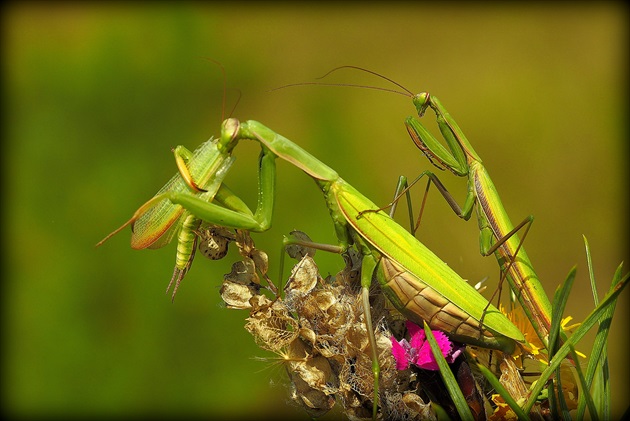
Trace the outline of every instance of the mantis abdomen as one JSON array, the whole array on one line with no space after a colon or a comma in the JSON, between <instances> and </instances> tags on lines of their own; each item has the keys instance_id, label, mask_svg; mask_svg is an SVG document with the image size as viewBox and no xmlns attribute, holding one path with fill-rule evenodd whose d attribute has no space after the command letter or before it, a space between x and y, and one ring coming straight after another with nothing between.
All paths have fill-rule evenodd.
<instances>
[{"instance_id":1,"label":"mantis abdomen","mask_svg":"<svg viewBox=\"0 0 630 421\"><path fill-rule=\"evenodd\" d=\"M494 348L509 352L513 352L515 341L511 339L482 327L479 321L443 296L424 282L418 277L390 258L382 256L379 263L377 276L384 292L397 309L408 319L420 325L425 321L434 329L442 330L448 334L454 339L462 342Z\"/></svg>"}]
</instances>

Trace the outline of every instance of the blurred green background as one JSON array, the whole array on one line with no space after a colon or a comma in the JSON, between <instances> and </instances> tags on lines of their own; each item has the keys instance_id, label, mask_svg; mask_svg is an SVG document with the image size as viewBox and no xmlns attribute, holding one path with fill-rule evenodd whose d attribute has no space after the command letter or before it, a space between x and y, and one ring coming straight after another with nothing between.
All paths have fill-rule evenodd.
<instances>
[{"instance_id":1,"label":"blurred green background","mask_svg":"<svg viewBox=\"0 0 630 421\"><path fill-rule=\"evenodd\" d=\"M219 60L228 72L227 114L242 92L234 117L256 119L296 142L331 166L377 204L389 202L398 174L413 176L430 167L407 136L402 120L414 111L408 98L374 91L310 86L269 92L280 85L313 80L335 66L353 64L383 73L415 91L429 91L440 98L461 126L486 164L514 222L532 213L536 219L525 246L550 296L575 263L579 274L566 312L580 322L592 308L582 235L590 240L600 294L605 292L618 263L628 261L627 128L627 9L620 4L456 3L442 6L410 3L131 3L39 3L6 5L3 15L5 259L2 389L5 410L16 416L193 416L258 419L273 415L309 419L301 409L288 404L285 370L257 347L243 327L246 313L222 308L217 289L238 254L234 251L221 263L197 258L173 305L164 293L174 265L174 244L159 250L131 251L128 230L97 250L93 244L127 219L176 172L170 148L182 144L191 149L219 131L223 84L220 71L203 57ZM308 177L285 162L279 162L277 204L272 230L253 236L259 247L270 254L272 273L276 273L281 237L294 228L308 232L316 241L334 242L334 233L320 194ZM419 238L467 279L499 278L495 260L479 256L476 223L460 221L437 194L432 194ZM628 406L628 291L623 294L611 331L610 356L615 412L619 414ZM236 152L237 160L227 183L255 208L257 145L244 143ZM389 86L369 75L346 69L328 81ZM343 260L320 253L317 258L322 274L337 272ZM463 200L466 183L446 174L442 177L451 191ZM583 350L590 350L592 335L583 342Z\"/></svg>"}]
</instances>

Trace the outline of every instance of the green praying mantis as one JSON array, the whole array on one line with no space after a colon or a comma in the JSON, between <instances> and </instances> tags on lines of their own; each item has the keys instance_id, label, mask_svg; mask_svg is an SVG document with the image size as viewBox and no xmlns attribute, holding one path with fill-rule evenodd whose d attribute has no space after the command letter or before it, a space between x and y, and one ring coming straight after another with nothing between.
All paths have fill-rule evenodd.
<instances>
[{"instance_id":1,"label":"green praying mantis","mask_svg":"<svg viewBox=\"0 0 630 421\"><path fill-rule=\"evenodd\" d=\"M396 308L407 318L418 323L425 321L434 329L442 330L458 341L511 353L525 337L500 311L490 304L484 297L410 233L399 225L371 201L340 177L338 173L289 140L256 121L242 122L232 118L223 121L220 138L208 146L210 159L200 158L201 154L175 153L180 172L153 198L140 207L129 221L102 240L99 245L128 225L132 225L134 232L142 241L131 243L149 246L165 244L173 238L171 231L179 226L186 235L178 237L178 255L189 256L181 259L183 269L176 268L175 279L181 279L191 264L194 242L187 239L195 233L195 228L186 224L184 218L190 218L221 226L260 232L269 228L272 214L275 191L275 158L279 157L302 170L313 179L322 191L333 222L338 241L338 246L330 246L327 250L342 253L354 245L362 255L361 284L366 327L369 335L375 384L373 414L377 412L379 366L370 309L369 290L372 280L376 278L385 294ZM252 213L222 182L234 148L240 140L254 140L262 146L258 175L259 181L258 204L256 212ZM145 224L148 228L137 234L138 226L147 218ZM163 206L168 212L157 212ZM217 177L211 177L214 170Z\"/></svg>"},{"instance_id":2,"label":"green praying mantis","mask_svg":"<svg viewBox=\"0 0 630 421\"><path fill-rule=\"evenodd\" d=\"M428 108L434 111L440 131L448 146L450 153L415 117L409 117L404 121L408 131L415 144L435 166L442 169L446 168L459 177L468 177L468 194L461 208L450 195L436 176L429 171L425 172L445 198L455 213L465 220L469 220L475 207L480 233L480 252L484 257L494 253L512 289L531 321L543 344L547 345L551 326L551 305L530 260L522 246L522 242L534 219L530 215L515 227L511 222L498 193L481 159L455 121L437 98L425 92L414 96L412 100L420 118ZM519 239L516 232L525 227L523 239Z\"/></svg>"},{"instance_id":3,"label":"green praying mantis","mask_svg":"<svg viewBox=\"0 0 630 421\"><path fill-rule=\"evenodd\" d=\"M533 220L531 215L514 227L503 205L497 190L480 158L456 122L438 99L427 92L414 94L400 84L378 73L356 66L340 66L329 71L322 78L338 70L346 68L362 71L376 76L394 84L406 92L392 91L388 89L374 88L402 94L411 98L419 118L423 117L428 108L434 112L439 129L448 146L447 150L413 115L405 119L405 125L410 136L416 145L434 166L442 170L447 169L456 175L462 177L468 177L468 192L464 203L461 207L450 194L436 175L430 171L424 171L410 184L412 185L425 176L429 177L429 183L433 183L456 214L464 220L470 220L475 204L480 235L479 240L481 255L486 256L495 254L502 272L533 325L543 344L548 347L548 342L551 325L551 304L522 245ZM382 209L392 206L411 186L407 186L398 193L392 203ZM308 84L372 88L371 86L325 84L317 82ZM524 228L523 238L519 239L516 233Z\"/></svg>"},{"instance_id":4,"label":"green praying mantis","mask_svg":"<svg viewBox=\"0 0 630 421\"><path fill-rule=\"evenodd\" d=\"M260 191L271 191L270 195L259 195L259 202L255 213L222 182L235 159L231 154L237 141L230 138L211 139L192 152L182 146L175 147L174 154L179 173L172 177L156 195L140 207L129 220L98 243L97 247L128 226L132 228L131 246L133 249L160 248L171 242L177 234L177 251L175 268L167 292L173 287L172 299L174 299L180 284L192 265L198 240L202 236L199 231L203 218L199 218L195 211L195 204L199 201L206 203L216 202L215 212L219 221L226 212L233 223L251 231L264 231L269 228L273 201L273 185L275 178L274 158L262 152L260 169L270 173L260 175L259 180L270 182L272 186L259 187ZM194 198L193 204L188 204Z\"/></svg>"}]
</instances>

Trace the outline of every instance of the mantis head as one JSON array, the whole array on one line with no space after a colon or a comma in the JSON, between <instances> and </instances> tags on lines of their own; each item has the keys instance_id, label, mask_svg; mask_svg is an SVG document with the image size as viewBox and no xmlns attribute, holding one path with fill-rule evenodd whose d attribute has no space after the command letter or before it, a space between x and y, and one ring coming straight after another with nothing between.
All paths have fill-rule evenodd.
<instances>
[{"instance_id":1,"label":"mantis head","mask_svg":"<svg viewBox=\"0 0 630 421\"><path fill-rule=\"evenodd\" d=\"M218 146L219 150L229 153L236 145L239 139L240 123L238 119L234 118L229 118L224 120L221 127L221 133Z\"/></svg>"},{"instance_id":2,"label":"mantis head","mask_svg":"<svg viewBox=\"0 0 630 421\"><path fill-rule=\"evenodd\" d=\"M412 97L412 101L417 111L419 117L422 117L426 111L427 107L429 107L431 99L431 95L427 92L423 92L415 95Z\"/></svg>"}]
</instances>

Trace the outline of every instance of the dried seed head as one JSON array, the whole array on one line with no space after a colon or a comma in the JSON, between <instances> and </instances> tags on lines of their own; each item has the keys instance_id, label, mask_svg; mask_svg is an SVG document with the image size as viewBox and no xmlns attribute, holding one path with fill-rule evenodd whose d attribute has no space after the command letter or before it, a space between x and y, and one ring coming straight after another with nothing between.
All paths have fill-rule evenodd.
<instances>
[{"instance_id":1,"label":"dried seed head","mask_svg":"<svg viewBox=\"0 0 630 421\"><path fill-rule=\"evenodd\" d=\"M250 300L259 293L259 287L255 284L245 284L238 282L234 282L226 279L221 286L220 293L223 300L228 308L237 309L244 309L251 308Z\"/></svg>"},{"instance_id":2,"label":"dried seed head","mask_svg":"<svg viewBox=\"0 0 630 421\"><path fill-rule=\"evenodd\" d=\"M298 262L293 269L290 277L285 287L287 301L298 299L303 297L310 293L314 289L317 284L319 276L318 269L311 257L305 257Z\"/></svg>"},{"instance_id":3,"label":"dried seed head","mask_svg":"<svg viewBox=\"0 0 630 421\"><path fill-rule=\"evenodd\" d=\"M256 267L254 261L250 258L245 258L244 260L236 262L232 265L232 271L224 276L224 281L230 281L247 285L252 284L260 284L260 280L256 272Z\"/></svg>"},{"instance_id":4,"label":"dried seed head","mask_svg":"<svg viewBox=\"0 0 630 421\"><path fill-rule=\"evenodd\" d=\"M266 256L263 264L252 256L258 252L246 231L237 231L236 242L245 259L227 276L221 293L229 308L248 308L250 313L245 327L252 335L259 346L280 356L290 379L291 397L313 417L321 417L338 402L342 405L346 416L352 420L372 419L374 380L372 368L372 352L365 323L360 283L361 257L354 251L345 255L346 266L336 275L323 280L312 257L306 253L295 266L285 288L284 299L271 288L271 299L263 294L256 271L267 265ZM391 347L391 337L402 338L406 332L401 316L384 297L378 285L374 285L370 302L380 370L378 419L436 419L429 403L429 396L444 395L450 399L444 389L435 389L435 373L428 384L426 375L416 368L397 370ZM486 390L481 396L491 394Z\"/></svg>"},{"instance_id":5,"label":"dried seed head","mask_svg":"<svg viewBox=\"0 0 630 421\"><path fill-rule=\"evenodd\" d=\"M253 241L247 231L240 230L236 230L235 241L239 250L239 254L245 258L253 261L255 269L257 269L264 277L268 271L268 259L267 254L263 251L256 249Z\"/></svg>"},{"instance_id":6,"label":"dried seed head","mask_svg":"<svg viewBox=\"0 0 630 421\"><path fill-rule=\"evenodd\" d=\"M294 355L302 358L292 359L288 359L287 369L291 372L297 373L311 388L323 391L328 394L332 394L336 392L337 388L336 381L331 367L327 359L320 356L314 356L309 352L306 343L299 338L297 338L288 345L288 356Z\"/></svg>"},{"instance_id":7,"label":"dried seed head","mask_svg":"<svg viewBox=\"0 0 630 421\"><path fill-rule=\"evenodd\" d=\"M250 301L252 304L252 310L245 326L245 327L252 335L257 343L261 348L282 354L284 349L296 338L298 337L299 327L295 319L290 315L288 310L284 304L277 300L271 301L265 297L264 301L269 304L261 306L253 304L257 297L253 297Z\"/></svg>"},{"instance_id":8,"label":"dried seed head","mask_svg":"<svg viewBox=\"0 0 630 421\"><path fill-rule=\"evenodd\" d=\"M230 243L231 239L234 235L226 229L221 227L208 226L204 226L197 231L198 243L199 243L198 247L200 252L209 259L216 260L224 258L228 251L228 246Z\"/></svg>"},{"instance_id":9,"label":"dried seed head","mask_svg":"<svg viewBox=\"0 0 630 421\"><path fill-rule=\"evenodd\" d=\"M343 256L345 263L345 267L335 276L336 280L335 284L342 285L355 286L360 285L361 257L359 253L354 249L349 249Z\"/></svg>"},{"instance_id":10,"label":"dried seed head","mask_svg":"<svg viewBox=\"0 0 630 421\"><path fill-rule=\"evenodd\" d=\"M262 275L266 275L268 271L268 257L266 253L260 250L255 249L251 251L250 256L254 263L256 268L260 271Z\"/></svg>"},{"instance_id":11,"label":"dried seed head","mask_svg":"<svg viewBox=\"0 0 630 421\"><path fill-rule=\"evenodd\" d=\"M323 392L309 386L297 373L288 371L288 374L291 381L291 391L290 395L292 400L303 406L307 413L312 417L317 418L323 416L334 407L336 401L334 395L327 395Z\"/></svg>"},{"instance_id":12,"label":"dried seed head","mask_svg":"<svg viewBox=\"0 0 630 421\"><path fill-rule=\"evenodd\" d=\"M336 389L334 385L335 380L332 369L328 361L321 356L313 357L307 352L307 347L301 339L297 338L289 345L287 352L287 362L286 366L287 372L291 381L291 398L296 402L305 408L309 415L316 417L322 416L330 410L335 405L335 395Z\"/></svg>"},{"instance_id":13,"label":"dried seed head","mask_svg":"<svg viewBox=\"0 0 630 421\"><path fill-rule=\"evenodd\" d=\"M244 257L249 256L251 250L255 249L254 243L250 236L248 231L240 230L236 230L235 241L239 249L239 253Z\"/></svg>"},{"instance_id":14,"label":"dried seed head","mask_svg":"<svg viewBox=\"0 0 630 421\"><path fill-rule=\"evenodd\" d=\"M416 393L407 392L403 394L402 393L401 402L407 410L416 414L419 419L426 420L436 420L437 418L431 407L430 403L425 403Z\"/></svg>"},{"instance_id":15,"label":"dried seed head","mask_svg":"<svg viewBox=\"0 0 630 421\"><path fill-rule=\"evenodd\" d=\"M290 244L285 247L286 252L291 258L299 260L308 255L308 256L312 257L316 254L316 249L309 247L297 244ZM300 241L308 242L312 242L309 236L305 233L300 231L295 230L290 232L289 236L293 239Z\"/></svg>"}]
</instances>

